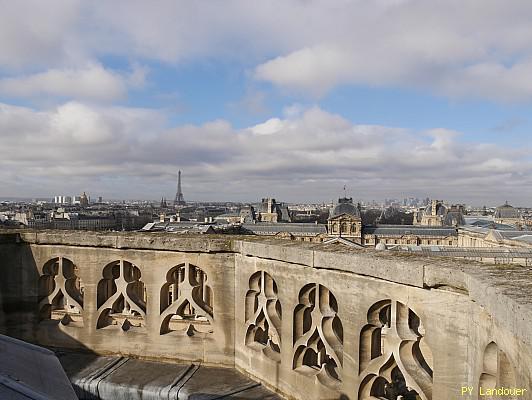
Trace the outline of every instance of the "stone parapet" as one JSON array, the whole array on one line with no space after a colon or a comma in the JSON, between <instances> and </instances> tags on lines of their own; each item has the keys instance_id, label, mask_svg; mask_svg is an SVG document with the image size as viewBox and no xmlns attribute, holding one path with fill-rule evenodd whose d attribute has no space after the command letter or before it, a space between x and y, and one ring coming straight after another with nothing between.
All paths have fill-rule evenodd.
<instances>
[{"instance_id":1,"label":"stone parapet","mask_svg":"<svg viewBox=\"0 0 532 400\"><path fill-rule=\"evenodd\" d=\"M0 303L7 312L0 316L0 331L45 345L89 350L95 353L191 362L235 367L289 399L320 399L384 397L386 390L415 391L421 399L459 398L462 385L477 388L491 384L530 388L532 375L532 283L530 268L487 264L366 249L349 249L336 245L301 243L247 236L205 235L192 236L145 233L107 233L56 231L23 231L0 236L0 267L4 278L0 283Z\"/></svg>"}]
</instances>

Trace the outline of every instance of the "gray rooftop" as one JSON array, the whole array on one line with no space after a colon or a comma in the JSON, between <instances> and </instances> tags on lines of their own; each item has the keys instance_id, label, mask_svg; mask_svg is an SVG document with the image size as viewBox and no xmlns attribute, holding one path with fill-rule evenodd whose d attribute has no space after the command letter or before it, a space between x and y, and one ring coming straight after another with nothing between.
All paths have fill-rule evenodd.
<instances>
[{"instance_id":1,"label":"gray rooftop","mask_svg":"<svg viewBox=\"0 0 532 400\"><path fill-rule=\"evenodd\" d=\"M532 244L532 234L523 234L519 236L517 236L512 238L513 240L517 240Z\"/></svg>"},{"instance_id":2,"label":"gray rooftop","mask_svg":"<svg viewBox=\"0 0 532 400\"><path fill-rule=\"evenodd\" d=\"M258 234L271 234L273 235L281 232L285 232L299 234L310 234L315 235L325 233L327 233L327 228L325 224L305 223L258 223L250 224L246 223L241 225L243 231Z\"/></svg>"},{"instance_id":3,"label":"gray rooftop","mask_svg":"<svg viewBox=\"0 0 532 400\"><path fill-rule=\"evenodd\" d=\"M213 226L217 225L214 223L208 223L189 221L182 221L180 222L154 222L146 224L141 230L144 231L153 231L151 232L163 231L177 233L214 233Z\"/></svg>"},{"instance_id":4,"label":"gray rooftop","mask_svg":"<svg viewBox=\"0 0 532 400\"><path fill-rule=\"evenodd\" d=\"M486 227L472 226L465 226L459 228L469 232L476 233L486 235L493 231L497 236L503 239L521 240L526 242L530 242L532 237L532 232L528 230L504 229L491 229Z\"/></svg>"},{"instance_id":5,"label":"gray rooftop","mask_svg":"<svg viewBox=\"0 0 532 400\"><path fill-rule=\"evenodd\" d=\"M345 198L340 198L334 208L330 210L330 218L340 215L345 214L351 215L356 217L360 217L360 212L358 208L353 203L351 198L347 198L343 197Z\"/></svg>"},{"instance_id":6,"label":"gray rooftop","mask_svg":"<svg viewBox=\"0 0 532 400\"><path fill-rule=\"evenodd\" d=\"M407 225L379 225L377 226L368 226L363 228L364 234L385 235L394 235L401 236L405 235L426 236L457 236L457 229L453 227L431 227Z\"/></svg>"},{"instance_id":7,"label":"gray rooftop","mask_svg":"<svg viewBox=\"0 0 532 400\"><path fill-rule=\"evenodd\" d=\"M473 227L479 227L487 229L510 230L514 230L516 229L515 225L513 225L497 223L491 220L476 220L474 221L470 220L466 220L466 225L464 226Z\"/></svg>"}]
</instances>

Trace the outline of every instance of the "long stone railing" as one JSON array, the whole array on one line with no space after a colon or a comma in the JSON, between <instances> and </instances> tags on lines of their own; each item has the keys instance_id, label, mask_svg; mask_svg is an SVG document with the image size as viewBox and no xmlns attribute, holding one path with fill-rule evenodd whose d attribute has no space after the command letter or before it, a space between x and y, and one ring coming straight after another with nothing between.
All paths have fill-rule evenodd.
<instances>
[{"instance_id":1,"label":"long stone railing","mask_svg":"<svg viewBox=\"0 0 532 400\"><path fill-rule=\"evenodd\" d=\"M351 399L392 398L451 399L458 398L485 399L490 387L506 388L506 398L532 399L532 270L517 266L496 266L445 259L431 259L373 251L235 236L185 236L140 233L26 232L0 234L0 332L48 346L79 348L102 354L120 354L146 358L189 361L237 368L289 399Z\"/></svg>"}]
</instances>

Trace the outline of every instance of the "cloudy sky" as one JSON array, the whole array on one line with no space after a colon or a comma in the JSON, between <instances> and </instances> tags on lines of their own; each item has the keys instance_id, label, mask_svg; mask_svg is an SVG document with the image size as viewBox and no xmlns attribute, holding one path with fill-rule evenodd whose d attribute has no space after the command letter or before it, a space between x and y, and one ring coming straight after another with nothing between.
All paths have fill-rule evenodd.
<instances>
[{"instance_id":1,"label":"cloudy sky","mask_svg":"<svg viewBox=\"0 0 532 400\"><path fill-rule=\"evenodd\" d=\"M329 201L342 193L344 184L353 197L364 200L411 196L433 197L476 204L497 205L507 200L517 205L532 205L532 2L528 0L296 0L152 1L0 0L0 196L42 197L86 191L93 197L151 199L174 198L177 168L183 170L183 187L186 200L220 200L253 201L269 195L285 201Z\"/></svg>"}]
</instances>

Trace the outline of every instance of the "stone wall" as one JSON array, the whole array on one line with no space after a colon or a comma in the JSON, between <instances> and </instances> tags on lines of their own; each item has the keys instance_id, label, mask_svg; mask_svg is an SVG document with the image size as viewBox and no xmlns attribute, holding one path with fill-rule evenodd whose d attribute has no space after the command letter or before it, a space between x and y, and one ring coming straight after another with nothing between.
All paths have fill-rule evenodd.
<instances>
[{"instance_id":1,"label":"stone wall","mask_svg":"<svg viewBox=\"0 0 532 400\"><path fill-rule=\"evenodd\" d=\"M461 387L473 387L471 399L479 399L479 383L484 389L492 385L527 389L520 398L532 398L532 280L529 269L517 266L496 266L443 259L428 259L402 254L249 237L209 236L187 237L167 234L60 232L25 232L0 235L0 302L5 312L0 315L0 332L45 345L85 349L101 354L120 354L147 358L199 362L236 368L291 399L361 399L414 391L423 399L461 398Z\"/></svg>"}]
</instances>

